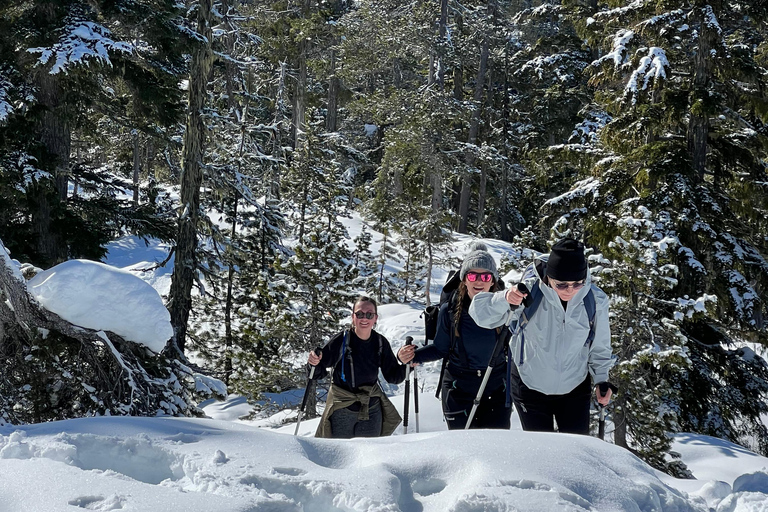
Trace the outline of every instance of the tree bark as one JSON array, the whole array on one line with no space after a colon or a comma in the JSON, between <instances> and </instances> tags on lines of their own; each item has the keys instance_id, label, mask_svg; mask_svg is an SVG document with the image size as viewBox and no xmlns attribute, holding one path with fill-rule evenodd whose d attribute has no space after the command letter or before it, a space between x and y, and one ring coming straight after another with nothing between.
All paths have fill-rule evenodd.
<instances>
[{"instance_id":1,"label":"tree bark","mask_svg":"<svg viewBox=\"0 0 768 512\"><path fill-rule=\"evenodd\" d=\"M511 238L508 227L509 219L507 214L509 206L509 187L508 183L509 167L509 140L508 119L510 119L509 106L509 42L504 47L504 80L502 104L502 135L503 153L505 157L502 169L502 189L501 194L502 202L499 214L500 230L500 235L502 240L509 241Z\"/></svg>"},{"instance_id":2,"label":"tree bark","mask_svg":"<svg viewBox=\"0 0 768 512\"><path fill-rule=\"evenodd\" d=\"M468 140L468 144L472 146L476 145L478 136L480 120L481 106L483 95L489 52L488 40L484 40L482 44L479 67L475 87ZM472 182L472 174L476 159L474 154L474 150L472 148L467 152L465 160L469 171L463 175L459 209L460 222L458 231L466 234L468 226L469 210Z\"/></svg>"},{"instance_id":3,"label":"tree bark","mask_svg":"<svg viewBox=\"0 0 768 512\"><path fill-rule=\"evenodd\" d=\"M699 28L698 49L694 59L694 70L693 89L688 130L688 146L694 169L698 175L700 180L704 179L707 161L709 123L708 102L708 95L712 74L712 59L710 53L714 49L717 36L715 29L707 22L710 15L714 16L711 6L707 5L698 8Z\"/></svg>"},{"instance_id":4,"label":"tree bark","mask_svg":"<svg viewBox=\"0 0 768 512\"><path fill-rule=\"evenodd\" d=\"M133 138L133 173L132 177L133 195L133 202L134 206L138 206L139 202L139 190L140 168L141 157L140 152L140 139L138 130L134 129L132 134Z\"/></svg>"},{"instance_id":5,"label":"tree bark","mask_svg":"<svg viewBox=\"0 0 768 512\"><path fill-rule=\"evenodd\" d=\"M338 108L338 98L340 83L336 73L336 50L331 50L330 77L329 82L327 111L326 122L326 130L329 132L334 132L337 130Z\"/></svg>"},{"instance_id":6,"label":"tree bark","mask_svg":"<svg viewBox=\"0 0 768 512\"><path fill-rule=\"evenodd\" d=\"M182 152L181 209L178 222L178 234L169 300L169 307L175 335L174 340L179 353L184 353L189 315L192 307L191 292L197 272L197 242L200 202L200 191L203 175L202 162L206 136L206 129L202 114L206 101L207 81L212 67L213 55L211 48L211 0L200 0L197 13L197 32L206 39L193 51L190 70L187 119Z\"/></svg>"},{"instance_id":7,"label":"tree bark","mask_svg":"<svg viewBox=\"0 0 768 512\"><path fill-rule=\"evenodd\" d=\"M69 124L67 110L57 75L52 75L45 69L40 69L35 76L39 99L44 109L40 121L40 139L47 152L53 157L54 165L52 171L52 193L44 181L40 181L31 187L32 219L33 230L36 236L36 248L43 260L41 263L52 265L66 260L68 252L66 242L61 235L53 230L53 217L67 199L71 142L71 130Z\"/></svg>"},{"instance_id":8,"label":"tree bark","mask_svg":"<svg viewBox=\"0 0 768 512\"><path fill-rule=\"evenodd\" d=\"M437 53L439 65L438 70L437 80L440 90L444 89L446 61L445 48L447 45L446 37L447 31L447 22L448 0L441 0L440 3L439 37L439 45Z\"/></svg>"},{"instance_id":9,"label":"tree bark","mask_svg":"<svg viewBox=\"0 0 768 512\"><path fill-rule=\"evenodd\" d=\"M626 420L620 407L617 407L618 404L614 404L613 418L614 426L614 430L613 434L614 444L623 448L629 449L627 439Z\"/></svg>"},{"instance_id":10,"label":"tree bark","mask_svg":"<svg viewBox=\"0 0 768 512\"><path fill-rule=\"evenodd\" d=\"M292 142L294 150L299 147L299 137L304 128L306 112L307 65L307 55L309 44L308 38L303 38L298 45L297 77L294 97L293 100L292 125ZM305 0L302 10L303 15L305 19L309 17L309 1Z\"/></svg>"}]
</instances>

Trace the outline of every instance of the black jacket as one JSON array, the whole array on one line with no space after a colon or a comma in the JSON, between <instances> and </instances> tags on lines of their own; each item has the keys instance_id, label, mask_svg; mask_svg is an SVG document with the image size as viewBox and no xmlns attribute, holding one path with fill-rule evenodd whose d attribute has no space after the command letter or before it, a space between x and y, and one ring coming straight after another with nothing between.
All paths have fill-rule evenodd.
<instances>
[{"instance_id":1,"label":"black jacket","mask_svg":"<svg viewBox=\"0 0 768 512\"><path fill-rule=\"evenodd\" d=\"M470 301L467 296L463 302L460 323L459 336L454 341L455 331L453 323L454 311L454 300L449 300L443 303L438 314L437 333L433 344L422 347L416 350L414 361L420 363L438 360L450 355L447 367L453 370L483 370L487 368L497 342L508 344L510 335L509 329L505 328L495 329L488 329L478 326L468 313ZM498 355L492 363L493 367L506 368L507 350L500 350Z\"/></svg>"},{"instance_id":2,"label":"black jacket","mask_svg":"<svg viewBox=\"0 0 768 512\"><path fill-rule=\"evenodd\" d=\"M320 379L326 376L328 372L328 368L333 367L333 384L354 393L360 392L360 386L370 386L378 382L379 368L387 382L397 384L405 380L406 366L399 363L387 339L374 330L368 340L362 340L351 330L344 330L333 337L322 349L321 359L313 375L313 379ZM344 357L342 357L342 347L344 347Z\"/></svg>"}]
</instances>

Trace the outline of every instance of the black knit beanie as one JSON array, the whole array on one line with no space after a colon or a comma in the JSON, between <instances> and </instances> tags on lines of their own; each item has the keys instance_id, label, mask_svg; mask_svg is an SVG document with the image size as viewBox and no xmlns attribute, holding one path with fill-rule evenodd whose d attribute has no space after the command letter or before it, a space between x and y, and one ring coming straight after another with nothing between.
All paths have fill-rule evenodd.
<instances>
[{"instance_id":1,"label":"black knit beanie","mask_svg":"<svg viewBox=\"0 0 768 512\"><path fill-rule=\"evenodd\" d=\"M547 264L546 275L558 281L579 281L585 279L587 274L587 262L584 253L584 244L572 238L566 238L559 241L552 246Z\"/></svg>"}]
</instances>

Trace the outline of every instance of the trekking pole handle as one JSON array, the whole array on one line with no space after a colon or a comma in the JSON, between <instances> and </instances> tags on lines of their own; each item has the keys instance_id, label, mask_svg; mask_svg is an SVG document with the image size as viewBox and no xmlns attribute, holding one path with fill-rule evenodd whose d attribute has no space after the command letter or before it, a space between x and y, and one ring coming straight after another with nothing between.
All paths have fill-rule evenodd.
<instances>
[{"instance_id":1,"label":"trekking pole handle","mask_svg":"<svg viewBox=\"0 0 768 512\"><path fill-rule=\"evenodd\" d=\"M412 345L413 343L413 337L409 336L407 336L405 340L405 345Z\"/></svg>"},{"instance_id":2,"label":"trekking pole handle","mask_svg":"<svg viewBox=\"0 0 768 512\"><path fill-rule=\"evenodd\" d=\"M303 412L306 406L308 399L309 382L308 382L300 408L300 412ZM311 381L314 375L315 369L316 371L316 366L311 366L310 375L309 373L308 381ZM320 346L317 346L313 351L317 356L321 356L322 350Z\"/></svg>"},{"instance_id":3,"label":"trekking pole handle","mask_svg":"<svg viewBox=\"0 0 768 512\"><path fill-rule=\"evenodd\" d=\"M599 392L600 392L600 396L605 396L610 388L611 392L614 394L618 392L618 388L613 384L609 382L605 381L598 384Z\"/></svg>"},{"instance_id":4,"label":"trekking pole handle","mask_svg":"<svg viewBox=\"0 0 768 512\"><path fill-rule=\"evenodd\" d=\"M530 291L524 282L519 282L516 287L519 293L523 294L525 296L523 299L522 306L527 308L532 300L530 293Z\"/></svg>"}]
</instances>

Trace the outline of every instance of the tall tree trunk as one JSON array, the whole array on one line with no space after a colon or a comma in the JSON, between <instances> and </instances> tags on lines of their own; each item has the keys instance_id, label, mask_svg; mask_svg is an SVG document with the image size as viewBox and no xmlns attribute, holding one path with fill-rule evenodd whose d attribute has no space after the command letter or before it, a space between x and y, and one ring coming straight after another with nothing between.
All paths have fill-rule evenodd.
<instances>
[{"instance_id":1,"label":"tall tree trunk","mask_svg":"<svg viewBox=\"0 0 768 512\"><path fill-rule=\"evenodd\" d=\"M478 188L478 195L477 218L478 226L484 222L487 189L488 173L486 164L484 162L480 167L481 172L480 176L480 180Z\"/></svg>"},{"instance_id":2,"label":"tall tree trunk","mask_svg":"<svg viewBox=\"0 0 768 512\"><path fill-rule=\"evenodd\" d=\"M613 434L614 444L623 448L629 449L627 438L626 420L622 408L617 406L619 404L614 404L612 416L613 415L614 430Z\"/></svg>"},{"instance_id":3,"label":"tall tree trunk","mask_svg":"<svg viewBox=\"0 0 768 512\"><path fill-rule=\"evenodd\" d=\"M706 5L697 9L698 13L699 29L698 49L694 59L694 70L693 89L687 138L693 167L702 181L705 175L707 158L709 124L708 101L709 87L712 75L712 61L710 53L713 49L717 35L715 29L709 22L710 16L714 17L711 5Z\"/></svg>"},{"instance_id":4,"label":"tall tree trunk","mask_svg":"<svg viewBox=\"0 0 768 512\"><path fill-rule=\"evenodd\" d=\"M447 35L447 22L448 0L440 0L440 10L438 48L437 52L439 64L437 72L437 80L440 90L444 90L446 59L445 50L447 47L446 33Z\"/></svg>"},{"instance_id":5,"label":"tall tree trunk","mask_svg":"<svg viewBox=\"0 0 768 512\"><path fill-rule=\"evenodd\" d=\"M432 188L431 211L436 214L440 211L442 203L443 198L442 189L442 178L440 174L439 170L433 167L431 171L430 179L431 179Z\"/></svg>"},{"instance_id":6,"label":"tall tree trunk","mask_svg":"<svg viewBox=\"0 0 768 512\"><path fill-rule=\"evenodd\" d=\"M66 242L61 235L53 230L53 218L67 198L69 175L69 167L71 144L71 134L67 110L62 97L64 92L60 89L58 75L52 75L45 69L40 69L35 76L40 101L44 108L40 121L40 133L41 141L47 152L53 157L54 163L52 187L48 187L43 180L31 189L33 207L32 214L33 229L36 235L36 248L46 264L52 265L66 260L68 252Z\"/></svg>"},{"instance_id":7,"label":"tall tree trunk","mask_svg":"<svg viewBox=\"0 0 768 512\"><path fill-rule=\"evenodd\" d=\"M133 143L133 173L132 177L133 201L134 206L138 206L139 202L139 189L140 167L141 158L140 149L140 138L138 129L132 129Z\"/></svg>"},{"instance_id":8,"label":"tall tree trunk","mask_svg":"<svg viewBox=\"0 0 768 512\"><path fill-rule=\"evenodd\" d=\"M178 223L178 236L169 299L169 308L175 335L174 339L180 354L184 353L189 315L192 307L191 292L197 270L197 241L200 201L200 189L203 177L202 162L206 136L206 128L202 113L205 104L208 78L212 67L213 55L210 44L212 36L210 19L212 0L200 0L197 13L197 31L205 40L193 50L190 71L187 119L183 142L181 188L181 205Z\"/></svg>"},{"instance_id":9,"label":"tall tree trunk","mask_svg":"<svg viewBox=\"0 0 768 512\"><path fill-rule=\"evenodd\" d=\"M454 99L458 102L463 101L463 91L464 85L463 68L460 62L456 62L453 68L453 93ZM454 14L454 18L457 32L462 32L463 28L463 16L458 12Z\"/></svg>"},{"instance_id":10,"label":"tall tree trunk","mask_svg":"<svg viewBox=\"0 0 768 512\"><path fill-rule=\"evenodd\" d=\"M299 55L297 79L293 103L292 128L292 141L294 150L299 147L299 138L304 127L306 111L306 95L307 75L306 54L308 42L303 39L299 44Z\"/></svg>"},{"instance_id":11,"label":"tall tree trunk","mask_svg":"<svg viewBox=\"0 0 768 512\"><path fill-rule=\"evenodd\" d=\"M501 239L507 241L511 240L510 233L508 227L509 219L507 214L510 202L508 178L509 172L509 140L508 119L510 119L509 106L509 43L506 43L504 51L504 57L505 61L504 70L504 80L502 104L502 139L504 159L504 163L501 170L502 175L501 207L499 212L500 232Z\"/></svg>"},{"instance_id":12,"label":"tall tree trunk","mask_svg":"<svg viewBox=\"0 0 768 512\"><path fill-rule=\"evenodd\" d=\"M481 106L483 95L489 50L488 40L484 40L482 44L479 67L475 87L468 140L468 144L472 146L476 145L478 136L480 120ZM476 159L473 150L471 149L467 152L465 161L469 170L463 175L459 209L460 222L458 231L461 233L467 233L472 181L472 174Z\"/></svg>"},{"instance_id":13,"label":"tall tree trunk","mask_svg":"<svg viewBox=\"0 0 768 512\"><path fill-rule=\"evenodd\" d=\"M286 108L286 90L287 62L281 62L275 101L276 107L276 118L274 136L272 148L272 155L282 161L284 154L283 149L283 137L284 131L288 122ZM270 163L270 169L272 174L268 190L272 198L276 199L280 199L281 190L280 186L281 174L281 163ZM252 71L249 67L248 78L250 84L252 81Z\"/></svg>"},{"instance_id":14,"label":"tall tree trunk","mask_svg":"<svg viewBox=\"0 0 768 512\"><path fill-rule=\"evenodd\" d=\"M228 273L224 315L225 331L225 336L224 345L225 349L224 362L224 383L229 386L233 370L233 355L234 340L232 330L233 293L235 274L235 265L233 261L230 261L228 267ZM232 230L231 239L234 244L237 231L237 221L239 193L235 190L234 206L232 220Z\"/></svg>"},{"instance_id":15,"label":"tall tree trunk","mask_svg":"<svg viewBox=\"0 0 768 512\"><path fill-rule=\"evenodd\" d=\"M292 142L294 150L299 147L299 138L301 133L304 129L306 110L307 68L307 56L309 45L309 39L303 38L298 45L297 75L295 92L293 100L292 127ZM305 20L309 18L309 0L305 0L302 9L302 13Z\"/></svg>"},{"instance_id":16,"label":"tall tree trunk","mask_svg":"<svg viewBox=\"0 0 768 512\"><path fill-rule=\"evenodd\" d=\"M340 83L336 73L336 51L334 48L331 52L330 75L329 84L326 123L326 130L329 132L335 132L337 129L338 107L338 98Z\"/></svg>"}]
</instances>

